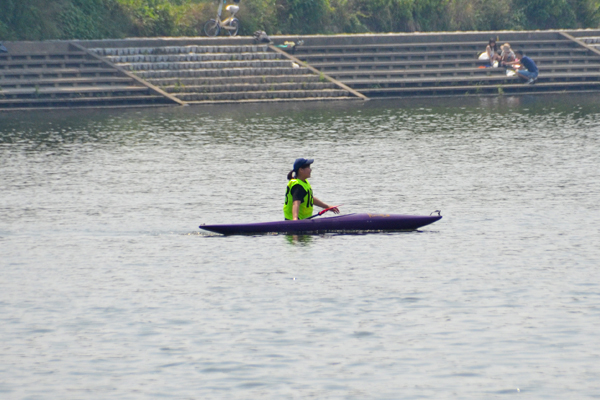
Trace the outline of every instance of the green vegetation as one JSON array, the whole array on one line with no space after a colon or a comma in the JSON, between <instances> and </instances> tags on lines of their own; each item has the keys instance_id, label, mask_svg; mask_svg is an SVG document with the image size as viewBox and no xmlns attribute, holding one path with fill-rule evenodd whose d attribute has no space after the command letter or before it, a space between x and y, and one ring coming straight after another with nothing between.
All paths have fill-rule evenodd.
<instances>
[{"instance_id":1,"label":"green vegetation","mask_svg":"<svg viewBox=\"0 0 600 400\"><path fill-rule=\"evenodd\" d=\"M241 21L241 35L250 35L257 30L263 30L270 34L309 34L474 30L500 30L572 28L598 28L600 24L600 0L241 0L238 16ZM87 39L157 36L194 36L203 35L202 29L205 21L215 16L218 2L210 0L2 0L0 14L0 40Z\"/></svg>"}]
</instances>

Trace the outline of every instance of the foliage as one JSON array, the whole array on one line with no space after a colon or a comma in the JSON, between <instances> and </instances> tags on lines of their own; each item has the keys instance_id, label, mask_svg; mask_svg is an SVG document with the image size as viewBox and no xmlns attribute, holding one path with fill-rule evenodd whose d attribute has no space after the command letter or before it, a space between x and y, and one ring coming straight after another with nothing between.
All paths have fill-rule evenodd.
<instances>
[{"instance_id":1,"label":"foliage","mask_svg":"<svg viewBox=\"0 0 600 400\"><path fill-rule=\"evenodd\" d=\"M511 7L512 0L497 0L493 1L481 0L453 0L447 6L449 22L449 29L462 31L469 30L503 30L520 29L521 14L515 12Z\"/></svg>"},{"instance_id":2,"label":"foliage","mask_svg":"<svg viewBox=\"0 0 600 400\"><path fill-rule=\"evenodd\" d=\"M448 14L444 13L448 5L452 1L448 0L420 0L414 2L413 13L416 24L417 30L422 31L447 30L449 27Z\"/></svg>"},{"instance_id":3,"label":"foliage","mask_svg":"<svg viewBox=\"0 0 600 400\"><path fill-rule=\"evenodd\" d=\"M62 2L63 4L57 12L57 17L59 32L58 37L61 39L69 39L73 38L84 39L107 38L123 35L124 31L130 29L129 20L122 15L122 9L117 2L109 0L72 0ZM115 36L115 31L118 32Z\"/></svg>"},{"instance_id":4,"label":"foliage","mask_svg":"<svg viewBox=\"0 0 600 400\"><path fill-rule=\"evenodd\" d=\"M127 17L123 14L120 5L114 0L56 0L52 1L40 0L2 0L2 9L0 15L0 32L2 39L23 40L62 39L78 38L83 39L118 37L123 36L130 28Z\"/></svg>"},{"instance_id":5,"label":"foliage","mask_svg":"<svg viewBox=\"0 0 600 400\"><path fill-rule=\"evenodd\" d=\"M4 0L2 4L2 9L0 13L0 32L2 35L2 39L17 40L15 39L34 40L39 39L49 33L52 34L51 29L46 25L47 21L42 12L42 1L36 0ZM52 8L51 5L47 8Z\"/></svg>"},{"instance_id":6,"label":"foliage","mask_svg":"<svg viewBox=\"0 0 600 400\"><path fill-rule=\"evenodd\" d=\"M576 26L575 15L568 0L515 0L514 4L517 9L521 9L525 16L527 25L525 29L544 29L573 28Z\"/></svg>"},{"instance_id":7,"label":"foliage","mask_svg":"<svg viewBox=\"0 0 600 400\"><path fill-rule=\"evenodd\" d=\"M258 30L274 33L280 30L278 22L278 17L276 0L270 0L254 1L250 0L246 1L242 0L240 4L240 10L241 28L240 35L249 35Z\"/></svg>"},{"instance_id":8,"label":"foliage","mask_svg":"<svg viewBox=\"0 0 600 400\"><path fill-rule=\"evenodd\" d=\"M278 20L281 26L282 33L306 34L311 33L324 33L323 24L330 10L329 0L277 0L276 5L278 12Z\"/></svg>"},{"instance_id":9,"label":"foliage","mask_svg":"<svg viewBox=\"0 0 600 400\"><path fill-rule=\"evenodd\" d=\"M600 24L600 0L241 0L238 16L241 21L241 35L250 35L257 30L263 30L270 34L311 34L424 31L544 29L571 28L598 28ZM203 34L202 29L205 21L215 16L219 0L0 0L0 40L82 39L130 37L135 36L195 36Z\"/></svg>"},{"instance_id":10,"label":"foliage","mask_svg":"<svg viewBox=\"0 0 600 400\"><path fill-rule=\"evenodd\" d=\"M580 28L596 27L600 26L600 0L571 0L570 2L573 8L575 15L577 23L577 27Z\"/></svg>"}]
</instances>

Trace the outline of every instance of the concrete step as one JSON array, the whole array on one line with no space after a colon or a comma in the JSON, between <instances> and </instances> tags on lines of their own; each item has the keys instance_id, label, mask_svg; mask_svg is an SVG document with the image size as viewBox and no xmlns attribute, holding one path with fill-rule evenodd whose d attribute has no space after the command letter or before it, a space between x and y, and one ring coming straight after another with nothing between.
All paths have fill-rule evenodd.
<instances>
[{"instance_id":1,"label":"concrete step","mask_svg":"<svg viewBox=\"0 0 600 400\"><path fill-rule=\"evenodd\" d=\"M0 64L7 62L12 62L19 61L17 62L28 61L39 61L74 60L78 60L91 59L89 55L84 52L74 51L72 52L64 52L42 53L35 53L35 52L24 54L0 53Z\"/></svg>"},{"instance_id":2,"label":"concrete step","mask_svg":"<svg viewBox=\"0 0 600 400\"><path fill-rule=\"evenodd\" d=\"M136 75L144 79L175 78L191 78L214 77L252 76L283 75L305 75L312 72L307 68L295 68L286 67L282 68L235 68L203 69L165 70L135 71Z\"/></svg>"},{"instance_id":3,"label":"concrete step","mask_svg":"<svg viewBox=\"0 0 600 400\"><path fill-rule=\"evenodd\" d=\"M553 74L543 74L537 78L539 82L587 82L600 81L600 73L591 74L587 74L583 75L578 73L564 73L562 74L558 73Z\"/></svg>"},{"instance_id":4,"label":"concrete step","mask_svg":"<svg viewBox=\"0 0 600 400\"><path fill-rule=\"evenodd\" d=\"M338 80L346 82L356 80L373 80L377 81L383 79L407 79L421 77L441 77L476 76L497 75L504 76L506 72L506 68L418 68L375 71L371 70L362 71L332 72L329 75ZM599 64L563 65L538 65L541 74L552 73L595 73L600 72L600 62Z\"/></svg>"},{"instance_id":5,"label":"concrete step","mask_svg":"<svg viewBox=\"0 0 600 400\"><path fill-rule=\"evenodd\" d=\"M147 79L148 82L157 86L178 86L211 85L224 85L246 83L250 84L265 83L287 83L318 82L322 80L317 74L312 74L290 75L271 75L253 76L249 75L218 77L194 78L174 78L152 79Z\"/></svg>"},{"instance_id":6,"label":"concrete step","mask_svg":"<svg viewBox=\"0 0 600 400\"><path fill-rule=\"evenodd\" d=\"M188 54L205 53L232 53L255 52L268 52L268 45L242 45L238 46L234 45L222 46L207 46L191 45L189 46L173 46L151 47L135 47L113 48L94 48L88 49L98 55L105 56L142 55Z\"/></svg>"},{"instance_id":7,"label":"concrete step","mask_svg":"<svg viewBox=\"0 0 600 400\"><path fill-rule=\"evenodd\" d=\"M281 91L273 90L275 91L257 91L235 92L204 93L184 94L175 94L176 97L186 102L197 101L230 100L267 99L279 99L302 98L329 97L348 97L353 95L351 93L343 90L316 90L294 91L289 91L285 90Z\"/></svg>"},{"instance_id":8,"label":"concrete step","mask_svg":"<svg viewBox=\"0 0 600 400\"><path fill-rule=\"evenodd\" d=\"M426 61L437 60L472 59L477 59L478 52L474 52L469 50L464 51L450 51L446 50L440 51L385 52L359 52L339 54L319 54L297 55L297 58L310 64L332 62L376 62L426 60ZM588 55L588 50L584 48L572 48L567 48L535 49L526 51L527 55L533 57L579 57Z\"/></svg>"},{"instance_id":9,"label":"concrete step","mask_svg":"<svg viewBox=\"0 0 600 400\"><path fill-rule=\"evenodd\" d=\"M103 62L99 60L95 59L67 60L45 60L28 60L4 61L0 62L0 70L7 70L19 68L31 68L35 69L48 68L92 68L101 66Z\"/></svg>"},{"instance_id":10,"label":"concrete step","mask_svg":"<svg viewBox=\"0 0 600 400\"><path fill-rule=\"evenodd\" d=\"M374 90L401 87L411 88L412 87L440 87L467 86L476 87L487 84L494 85L512 84L516 82L523 82L523 80L517 76L487 76L468 78L464 77L446 78L397 79L381 80L377 82L366 80L359 80L344 82L347 85L361 92L367 92ZM537 81L541 83L552 82L573 82L577 83L584 82L593 82L600 81L600 73L583 76L580 74L556 74L540 75Z\"/></svg>"},{"instance_id":11,"label":"concrete step","mask_svg":"<svg viewBox=\"0 0 600 400\"><path fill-rule=\"evenodd\" d=\"M255 61L220 61L202 62L158 63L129 63L117 64L122 68L129 71L171 70L209 69L245 68L273 68L292 67L292 61L288 60L257 60Z\"/></svg>"},{"instance_id":12,"label":"concrete step","mask_svg":"<svg viewBox=\"0 0 600 400\"><path fill-rule=\"evenodd\" d=\"M193 101L189 101L188 104L193 105L209 105L232 104L257 103L271 103L294 102L303 102L326 101L344 101L353 100L362 101L362 99L358 97L349 97L345 96L337 97L334 96L330 97L317 97L295 98L276 98L254 99L225 100L211 100Z\"/></svg>"},{"instance_id":13,"label":"concrete step","mask_svg":"<svg viewBox=\"0 0 600 400\"><path fill-rule=\"evenodd\" d=\"M120 85L133 82L132 78L126 77L114 77L109 77L77 78L60 79L62 78L29 79L7 80L0 80L0 89L17 88L33 88L37 86L40 87L58 87L63 86L76 87L83 86L106 85Z\"/></svg>"},{"instance_id":14,"label":"concrete step","mask_svg":"<svg viewBox=\"0 0 600 400\"><path fill-rule=\"evenodd\" d=\"M140 94L147 94L151 92L147 87L143 86L94 86L90 87L78 87L34 88L4 89L0 90L0 96L4 98L35 97L35 98L52 97L57 97L90 96L106 96Z\"/></svg>"},{"instance_id":15,"label":"concrete step","mask_svg":"<svg viewBox=\"0 0 600 400\"><path fill-rule=\"evenodd\" d=\"M578 39L582 41L587 44L599 44L600 46L600 37L596 36L589 36L587 37L579 37Z\"/></svg>"},{"instance_id":16,"label":"concrete step","mask_svg":"<svg viewBox=\"0 0 600 400\"><path fill-rule=\"evenodd\" d=\"M505 75L505 68L479 68L469 67L467 68L412 68L388 70L361 70L351 71L333 72L329 75L339 80L367 79L371 80L397 78L422 77L464 76Z\"/></svg>"},{"instance_id":17,"label":"concrete step","mask_svg":"<svg viewBox=\"0 0 600 400\"><path fill-rule=\"evenodd\" d=\"M279 60L284 59L282 54L271 52L257 52L247 53L215 53L193 54L156 55L139 55L117 56L108 56L104 58L116 64L133 63L169 63L192 62L225 61L238 61L261 60Z\"/></svg>"},{"instance_id":18,"label":"concrete step","mask_svg":"<svg viewBox=\"0 0 600 400\"><path fill-rule=\"evenodd\" d=\"M577 92L589 90L595 91L600 90L600 81L595 81L591 82L583 82L576 84L569 82L560 82L538 83L534 85L530 85L525 83L514 83L502 85L488 85L484 84L476 86L466 85L431 87L405 87L383 88L374 88L361 90L362 93L372 98L383 97L397 97L427 95L475 95L492 94L496 95L504 93L518 93L529 92L533 93L546 92L559 92L572 91Z\"/></svg>"},{"instance_id":19,"label":"concrete step","mask_svg":"<svg viewBox=\"0 0 600 400\"><path fill-rule=\"evenodd\" d=\"M412 67L419 67L431 69L436 68L460 68L477 67L482 63L478 60L474 59L468 60L439 60L411 61L379 62L375 63L371 62L359 62L347 63L343 62L315 63L310 63L311 66L325 72L331 71L332 76L336 71L359 70L373 70L398 69ZM581 57L550 57L534 58L534 61L540 66L547 64L557 65L560 64L564 65L571 64L600 64L600 57L585 56Z\"/></svg>"},{"instance_id":20,"label":"concrete step","mask_svg":"<svg viewBox=\"0 0 600 400\"><path fill-rule=\"evenodd\" d=\"M296 56L300 57L306 54L321 53L338 54L362 52L391 52L414 51L435 51L442 52L446 51L465 50L473 51L481 53L485 51L487 45L487 41L466 41L464 42L433 42L411 43L392 43L372 44L350 45L340 45L318 46L304 45L296 47ZM558 39L556 40L528 40L508 41L513 49L525 48L532 49L536 49L566 47L578 47L575 43L566 39ZM502 45L505 41L499 40L498 45Z\"/></svg>"},{"instance_id":21,"label":"concrete step","mask_svg":"<svg viewBox=\"0 0 600 400\"><path fill-rule=\"evenodd\" d=\"M89 105L141 104L172 104L165 97L154 95L148 95L144 96L121 96L99 97L84 96L65 98L32 98L10 99L4 99L0 97L0 109L28 108L51 107L65 107Z\"/></svg>"},{"instance_id":22,"label":"concrete step","mask_svg":"<svg viewBox=\"0 0 600 400\"><path fill-rule=\"evenodd\" d=\"M64 78L100 77L119 76L120 72L111 68L54 68L50 69L22 69L4 70L0 69L0 87L3 80L26 79Z\"/></svg>"},{"instance_id":23,"label":"concrete step","mask_svg":"<svg viewBox=\"0 0 600 400\"><path fill-rule=\"evenodd\" d=\"M336 85L328 81L326 82L314 82L292 83L267 83L263 84L251 83L243 83L219 85L185 86L162 86L161 88L167 92L172 94L205 93L237 92L260 91L296 91L337 89Z\"/></svg>"}]
</instances>

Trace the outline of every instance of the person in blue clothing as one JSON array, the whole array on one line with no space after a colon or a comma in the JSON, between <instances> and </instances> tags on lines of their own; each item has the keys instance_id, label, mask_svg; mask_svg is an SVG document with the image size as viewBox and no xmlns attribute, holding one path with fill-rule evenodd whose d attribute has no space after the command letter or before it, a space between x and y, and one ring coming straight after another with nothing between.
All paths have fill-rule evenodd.
<instances>
[{"instance_id":1,"label":"person in blue clothing","mask_svg":"<svg viewBox=\"0 0 600 400\"><path fill-rule=\"evenodd\" d=\"M515 51L516 60L512 62L503 62L502 65L507 66L511 66L516 64L520 64L524 69L519 69L515 70L516 74L521 78L526 80L528 84L534 84L537 80L539 72L538 68L534 61L530 58L524 55L524 53L520 50Z\"/></svg>"}]
</instances>

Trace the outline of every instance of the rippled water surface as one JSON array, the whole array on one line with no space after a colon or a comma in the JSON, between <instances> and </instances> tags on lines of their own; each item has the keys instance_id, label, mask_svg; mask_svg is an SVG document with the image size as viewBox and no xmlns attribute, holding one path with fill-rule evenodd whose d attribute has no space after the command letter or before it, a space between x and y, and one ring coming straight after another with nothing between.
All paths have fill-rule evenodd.
<instances>
[{"instance_id":1,"label":"rippled water surface","mask_svg":"<svg viewBox=\"0 0 600 400\"><path fill-rule=\"evenodd\" d=\"M267 105L0 114L0 399L160 398L187 399L374 398L379 399L600 398L600 103L597 97L565 96L541 97ZM315 158L311 182L316 196L331 204L343 203L342 212L425 214L440 208L444 219L415 232L360 235L287 236L283 235L225 237L200 232L198 224L280 220L287 174L295 157Z\"/></svg>"}]
</instances>

